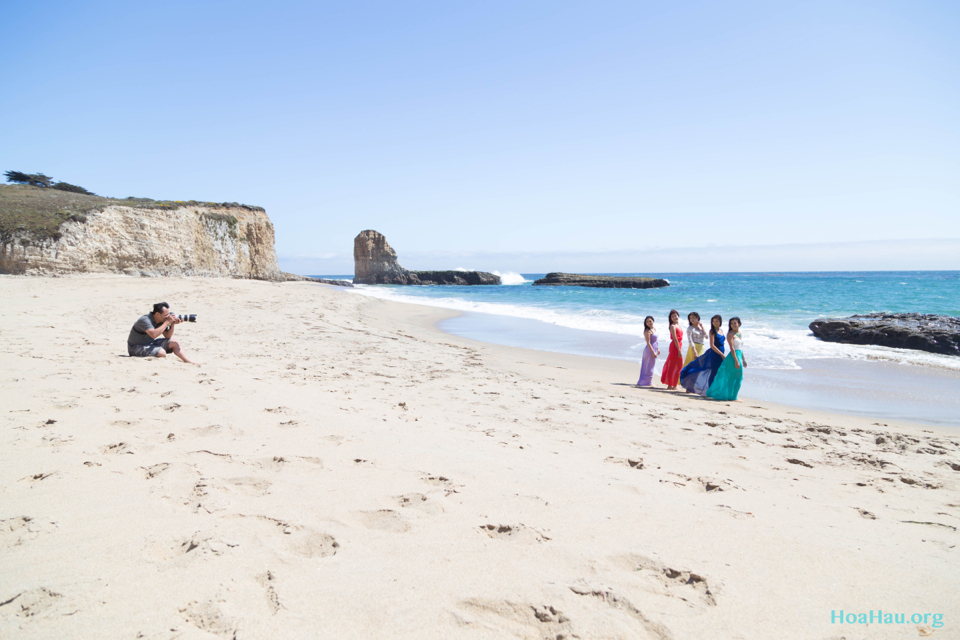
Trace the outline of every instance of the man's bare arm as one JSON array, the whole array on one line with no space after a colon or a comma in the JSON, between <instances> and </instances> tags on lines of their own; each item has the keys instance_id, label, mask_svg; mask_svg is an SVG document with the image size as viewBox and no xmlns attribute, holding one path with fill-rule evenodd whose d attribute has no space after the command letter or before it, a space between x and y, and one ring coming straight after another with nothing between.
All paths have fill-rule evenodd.
<instances>
[{"instance_id":1,"label":"man's bare arm","mask_svg":"<svg viewBox=\"0 0 960 640\"><path fill-rule=\"evenodd\" d=\"M164 334L164 332L168 330L172 330L172 322L171 318L165 318L164 322L159 327L146 329L145 332L151 339L155 339Z\"/></svg>"}]
</instances>

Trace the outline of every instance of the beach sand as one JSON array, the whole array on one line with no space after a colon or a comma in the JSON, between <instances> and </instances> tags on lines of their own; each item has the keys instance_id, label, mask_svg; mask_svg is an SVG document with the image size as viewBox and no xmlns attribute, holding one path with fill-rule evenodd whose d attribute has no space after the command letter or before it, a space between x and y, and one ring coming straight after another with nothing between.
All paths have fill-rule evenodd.
<instances>
[{"instance_id":1,"label":"beach sand","mask_svg":"<svg viewBox=\"0 0 960 640\"><path fill-rule=\"evenodd\" d=\"M434 327L449 311L388 302L305 282L275 283L225 279L152 279L94 275L45 279L0 276L0 638L609 638L960 638L960 439L955 430L820 413L760 402L718 403L655 389L636 389L637 364L482 344L442 333ZM125 339L133 322L158 300L170 301L176 313L199 313L199 323L175 329L186 353L204 365L126 357ZM831 611L866 612L906 613L907 624L831 624ZM943 627L909 622L913 613L944 614Z\"/></svg>"}]
</instances>

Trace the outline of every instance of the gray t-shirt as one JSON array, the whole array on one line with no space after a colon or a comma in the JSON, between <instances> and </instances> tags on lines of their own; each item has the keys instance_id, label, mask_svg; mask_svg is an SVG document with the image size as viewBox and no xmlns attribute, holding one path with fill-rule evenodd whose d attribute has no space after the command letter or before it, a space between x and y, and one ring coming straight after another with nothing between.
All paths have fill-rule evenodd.
<instances>
[{"instance_id":1,"label":"gray t-shirt","mask_svg":"<svg viewBox=\"0 0 960 640\"><path fill-rule=\"evenodd\" d=\"M133 326L128 337L128 345L146 345L151 343L154 339L149 336L146 332L147 329L155 329L161 325L154 323L152 314L149 313L140 317ZM161 334L158 338L163 338Z\"/></svg>"}]
</instances>

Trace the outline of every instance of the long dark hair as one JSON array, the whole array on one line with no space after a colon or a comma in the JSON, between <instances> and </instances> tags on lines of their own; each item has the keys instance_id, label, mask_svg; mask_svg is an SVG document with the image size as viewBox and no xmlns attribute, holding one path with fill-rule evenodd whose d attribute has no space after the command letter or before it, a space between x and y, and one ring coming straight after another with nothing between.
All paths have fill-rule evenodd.
<instances>
[{"instance_id":1,"label":"long dark hair","mask_svg":"<svg viewBox=\"0 0 960 640\"><path fill-rule=\"evenodd\" d=\"M698 312L693 311L693 312L688 313L688 323L692 325L692 321L690 317L695 316L697 320L701 320L700 316Z\"/></svg>"},{"instance_id":2,"label":"long dark hair","mask_svg":"<svg viewBox=\"0 0 960 640\"><path fill-rule=\"evenodd\" d=\"M737 322L739 326L742 326L742 323L739 317L731 317L728 323L729 331L733 331L732 326L732 322L735 321Z\"/></svg>"},{"instance_id":3,"label":"long dark hair","mask_svg":"<svg viewBox=\"0 0 960 640\"><path fill-rule=\"evenodd\" d=\"M644 334L648 331L652 331L652 326L650 327L647 326L647 320L651 321L651 325L654 321L654 317L652 316L647 316L644 320Z\"/></svg>"},{"instance_id":4,"label":"long dark hair","mask_svg":"<svg viewBox=\"0 0 960 640\"><path fill-rule=\"evenodd\" d=\"M673 325L674 323L672 318L674 314L676 314L678 319L676 324L680 325L679 324L679 312L674 309L673 309L669 312L668 317L668 325Z\"/></svg>"},{"instance_id":5,"label":"long dark hair","mask_svg":"<svg viewBox=\"0 0 960 640\"><path fill-rule=\"evenodd\" d=\"M722 328L722 319L721 315L717 314L711 318L710 327L710 334L715 337L717 335L717 331L713 321L718 319Z\"/></svg>"}]
</instances>

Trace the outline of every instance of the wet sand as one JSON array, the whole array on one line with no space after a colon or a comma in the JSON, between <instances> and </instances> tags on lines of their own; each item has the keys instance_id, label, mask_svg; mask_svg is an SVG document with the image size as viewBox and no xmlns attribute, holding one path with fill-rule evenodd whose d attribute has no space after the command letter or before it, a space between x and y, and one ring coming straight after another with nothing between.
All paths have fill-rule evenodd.
<instances>
[{"instance_id":1,"label":"wet sand","mask_svg":"<svg viewBox=\"0 0 960 640\"><path fill-rule=\"evenodd\" d=\"M960 371L931 367L896 363L880 359L870 361L833 358L797 360L800 369L774 369L748 368L742 391L744 397L798 407L809 410L858 415L882 421L892 419L937 426L960 427ZM637 336L572 329L534 320L470 312L454 315L441 321L438 326L448 333L480 341L509 346L536 345L537 349L579 355L600 355L605 358L638 362L642 353L642 341ZM665 359L666 349L662 348L664 355L659 361L655 381L659 382L659 369Z\"/></svg>"}]
</instances>

